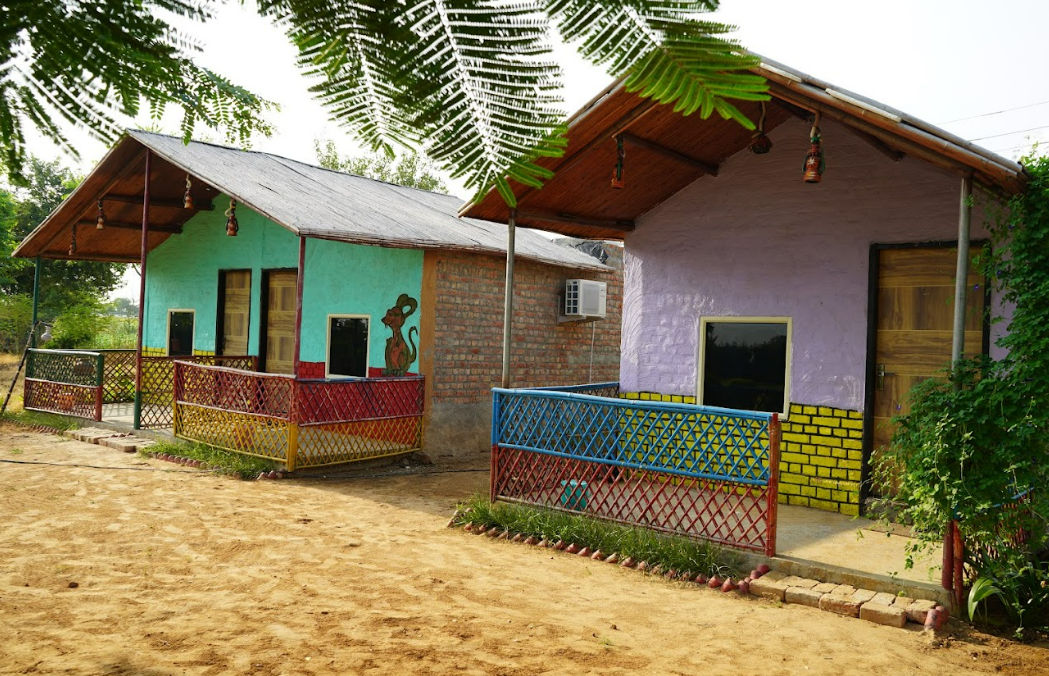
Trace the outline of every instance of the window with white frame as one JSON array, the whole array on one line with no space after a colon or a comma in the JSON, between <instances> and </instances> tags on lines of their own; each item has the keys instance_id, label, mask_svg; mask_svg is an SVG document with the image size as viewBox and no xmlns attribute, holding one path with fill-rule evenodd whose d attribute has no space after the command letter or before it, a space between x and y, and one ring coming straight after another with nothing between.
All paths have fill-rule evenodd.
<instances>
[{"instance_id":1,"label":"window with white frame","mask_svg":"<svg viewBox=\"0 0 1049 676\"><path fill-rule=\"evenodd\" d=\"M172 309L168 311L167 356L189 356L193 354L193 342L195 311L191 309Z\"/></svg>"},{"instance_id":2,"label":"window with white frame","mask_svg":"<svg viewBox=\"0 0 1049 676\"><path fill-rule=\"evenodd\" d=\"M700 325L697 401L704 405L738 409L781 413L787 410L789 399L791 328L790 317L712 317L702 319Z\"/></svg>"},{"instance_id":3,"label":"window with white frame","mask_svg":"<svg viewBox=\"0 0 1049 676\"><path fill-rule=\"evenodd\" d=\"M328 315L327 338L327 346L325 372L326 377L366 377L368 366L369 330L370 318L366 315Z\"/></svg>"}]
</instances>

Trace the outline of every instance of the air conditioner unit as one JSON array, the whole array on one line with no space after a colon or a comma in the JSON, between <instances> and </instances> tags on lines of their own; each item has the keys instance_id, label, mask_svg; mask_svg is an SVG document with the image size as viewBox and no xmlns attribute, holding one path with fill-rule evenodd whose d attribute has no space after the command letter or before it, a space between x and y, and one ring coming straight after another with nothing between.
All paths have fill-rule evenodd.
<instances>
[{"instance_id":1,"label":"air conditioner unit","mask_svg":"<svg viewBox=\"0 0 1049 676\"><path fill-rule=\"evenodd\" d=\"M606 283L602 282L582 279L571 279L566 281L564 298L563 321L577 321L585 319L597 319L604 318L606 314L606 298L607 292Z\"/></svg>"}]
</instances>

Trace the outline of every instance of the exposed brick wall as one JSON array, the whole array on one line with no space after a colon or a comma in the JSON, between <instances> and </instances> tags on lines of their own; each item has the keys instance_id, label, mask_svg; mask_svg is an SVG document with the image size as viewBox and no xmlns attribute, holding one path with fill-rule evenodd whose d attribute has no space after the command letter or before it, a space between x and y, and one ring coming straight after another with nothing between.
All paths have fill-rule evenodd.
<instances>
[{"instance_id":1,"label":"exposed brick wall","mask_svg":"<svg viewBox=\"0 0 1049 676\"><path fill-rule=\"evenodd\" d=\"M622 287L622 268L605 273L576 271L519 259L515 266L513 336L511 366L513 387L573 384L618 380L619 365ZM491 388L500 384L505 260L499 257L450 252L426 252L436 257L435 322L433 393L434 403L489 403ZM565 279L584 278L607 282L607 318L590 323L557 323L557 315ZM615 250L608 264L621 266L621 250ZM593 342L593 369L590 373L592 338Z\"/></svg>"}]
</instances>

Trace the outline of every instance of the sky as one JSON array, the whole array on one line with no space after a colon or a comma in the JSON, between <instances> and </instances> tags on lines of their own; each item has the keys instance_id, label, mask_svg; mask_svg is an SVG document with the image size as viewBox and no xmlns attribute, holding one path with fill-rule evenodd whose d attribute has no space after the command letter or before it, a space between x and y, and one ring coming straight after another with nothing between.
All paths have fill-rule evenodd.
<instances>
[{"instance_id":1,"label":"sky","mask_svg":"<svg viewBox=\"0 0 1049 676\"><path fill-rule=\"evenodd\" d=\"M876 3L851 0L722 0L720 10L710 18L737 26L734 36L751 51L901 110L1013 159L1029 151L1034 141L1049 142L1049 77L1043 52L1049 29L1049 0L884 0ZM344 155L364 152L348 130L331 121L307 91L310 83L295 68L295 51L280 29L255 14L252 0L220 5L212 22L188 26L202 48L195 60L281 106L271 117L276 133L255 139L252 148L315 164L314 142L330 138ZM554 54L565 72L565 111L574 112L610 82L612 77L578 57L570 46L560 46ZM63 161L87 172L107 149L81 132L70 135L82 156L80 163L63 157ZM57 150L38 140L31 142L31 152L46 158L61 157ZM177 117L161 120L161 130L177 133ZM199 135L202 140L223 141L221 133L209 131ZM458 182L445 179L454 194L468 195ZM129 126L149 127L150 119L128 121Z\"/></svg>"}]
</instances>

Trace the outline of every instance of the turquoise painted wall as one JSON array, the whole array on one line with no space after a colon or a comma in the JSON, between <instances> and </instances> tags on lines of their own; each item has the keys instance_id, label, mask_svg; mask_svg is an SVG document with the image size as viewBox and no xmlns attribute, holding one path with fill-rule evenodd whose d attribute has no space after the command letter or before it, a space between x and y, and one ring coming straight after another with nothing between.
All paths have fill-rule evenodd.
<instances>
[{"instance_id":1,"label":"turquoise painted wall","mask_svg":"<svg viewBox=\"0 0 1049 676\"><path fill-rule=\"evenodd\" d=\"M144 347L165 350L169 309L195 309L194 350L211 352L215 351L219 270L252 269L249 336L249 353L259 355L260 337L262 270L297 267L298 238L282 227L243 206L238 206L239 236L227 237L222 205L228 204L228 197L219 196L214 211L198 213L184 225L182 234L171 236L150 253L147 260ZM421 291L423 250L376 247L312 239L307 241L303 299L303 315L300 360L319 363L325 360L327 315L332 314L360 314L370 316L369 367L382 368L385 363L385 339L392 334L380 321L402 292L418 299ZM418 327L419 311L406 321L405 334L410 326Z\"/></svg>"}]
</instances>

